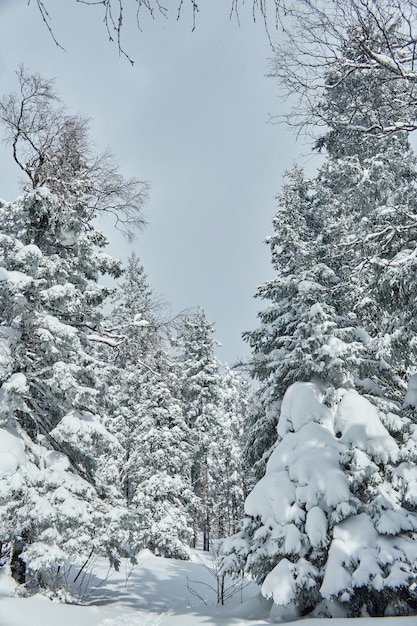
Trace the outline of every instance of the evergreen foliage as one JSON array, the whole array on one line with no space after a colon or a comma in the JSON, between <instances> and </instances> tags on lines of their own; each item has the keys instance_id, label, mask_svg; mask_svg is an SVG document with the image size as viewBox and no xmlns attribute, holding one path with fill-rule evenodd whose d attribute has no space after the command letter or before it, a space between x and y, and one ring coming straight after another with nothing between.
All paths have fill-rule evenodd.
<instances>
[{"instance_id":1,"label":"evergreen foliage","mask_svg":"<svg viewBox=\"0 0 417 626\"><path fill-rule=\"evenodd\" d=\"M122 444L123 450L119 471L127 506L133 511L140 525L139 545L147 547L157 554L168 557L188 558L192 519L196 508L195 499L191 487L191 436L185 420L184 411L179 395L182 382L181 370L171 357L165 331L170 324L162 319L161 308L154 296L143 268L136 256L132 254L128 261L124 281L119 288L117 304L107 321L113 337L117 339L115 360L116 370L109 385L109 397L106 401L118 439Z\"/></svg>"},{"instance_id":2,"label":"evergreen foliage","mask_svg":"<svg viewBox=\"0 0 417 626\"><path fill-rule=\"evenodd\" d=\"M205 550L209 550L211 537L224 536L225 529L230 530L236 526L236 515L240 512L244 495L244 476L241 443L242 429L246 411L246 404L243 381L223 368L214 353L213 325L207 320L203 310L199 309L194 315L185 317L178 343L180 349L179 360L183 374L182 402L184 406L186 422L191 432L193 449L191 474L193 489L199 501L199 507L194 522L194 544L196 543L199 533L203 533L203 545Z\"/></svg>"},{"instance_id":3,"label":"evergreen foliage","mask_svg":"<svg viewBox=\"0 0 417 626\"><path fill-rule=\"evenodd\" d=\"M0 542L8 547L11 568L20 582L56 588L63 583L59 573L66 558L81 563L92 552L105 555L116 568L124 545L131 543L135 523L123 505L119 485L112 474L121 449L118 439L107 430L105 416L99 412L99 376L106 365L93 354L92 344L107 340L101 336L101 308L112 290L97 283L99 275L119 277L122 271L121 263L103 252L108 240L91 225L98 209L116 209L113 200L122 198L123 180L114 170L115 179L108 170L108 182L121 184L106 205L105 189L93 187L104 171L98 163L96 169L86 144L88 138L86 123L77 126L75 118L59 116L64 110L55 108L57 99L49 82L20 70L18 74L21 90L19 96L12 94L1 101L0 111L15 158L30 181L20 198L10 203L0 203L0 338L2 358L0 424L3 439L12 445L9 461L0 469L2 519ZM140 214L142 198L131 195L128 212Z\"/></svg>"},{"instance_id":4,"label":"evergreen foliage","mask_svg":"<svg viewBox=\"0 0 417 626\"><path fill-rule=\"evenodd\" d=\"M119 449L118 443L105 429L101 416L97 414L97 369L99 364L89 351L89 339L100 323L99 306L110 291L96 283L98 273L120 274L120 264L96 248L105 244L105 238L84 221L82 195L62 199L42 187L27 192L14 203L4 204L0 215L1 303L2 346L7 355L7 365L1 385L1 424L19 451L15 479L7 466L3 475L2 506L19 512L17 525L15 515L5 515L1 541L10 545L12 563L16 561L15 545L20 544L18 557L23 565L19 578L45 585L58 585L60 580L54 578L65 558L79 559L93 549L106 555L117 565L117 545L127 539L123 510L117 488L112 489L102 473L100 459L105 456L108 464ZM103 533L95 534L102 525Z\"/></svg>"},{"instance_id":5,"label":"evergreen foliage","mask_svg":"<svg viewBox=\"0 0 417 626\"><path fill-rule=\"evenodd\" d=\"M356 71L339 82L337 72L327 73L320 106L330 127L316 147L326 150L326 160L313 181L305 181L299 168L291 172L284 185L274 223L274 234L268 240L277 277L260 287L257 296L269 301L269 306L259 314L260 328L244 335L253 349L252 370L261 383L252 420L247 457L253 461L258 481L246 500L242 530L223 544L222 571L250 572L262 586L262 594L274 600L273 617L288 620L311 612L315 615L368 615L411 614L417 611L415 473L411 471L416 455L416 424L413 379L405 400L409 407L403 406L408 379L415 366L414 303L410 281L414 265L416 210L415 161L405 132L365 134L362 128L385 122L384 102L401 94L401 79L393 85L368 71ZM391 124L393 112L388 106Z\"/></svg>"}]
</instances>

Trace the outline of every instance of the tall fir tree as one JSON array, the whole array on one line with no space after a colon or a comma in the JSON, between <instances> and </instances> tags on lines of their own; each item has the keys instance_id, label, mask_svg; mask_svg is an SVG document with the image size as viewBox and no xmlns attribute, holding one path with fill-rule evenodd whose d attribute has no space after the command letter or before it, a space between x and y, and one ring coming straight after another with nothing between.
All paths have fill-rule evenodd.
<instances>
[{"instance_id":1,"label":"tall fir tree","mask_svg":"<svg viewBox=\"0 0 417 626\"><path fill-rule=\"evenodd\" d=\"M127 506L136 517L140 526L139 542L160 556L188 559L193 516L195 511L195 499L191 486L191 467L192 457L189 428L186 423L180 396L181 370L170 355L167 334L170 325L162 316L163 309L154 296L143 267L135 255L131 255L128 261L124 280L118 291L116 305L107 321L117 346L109 349L117 368L109 385L110 393L106 403L124 450L120 466L120 477Z\"/></svg>"},{"instance_id":2,"label":"tall fir tree","mask_svg":"<svg viewBox=\"0 0 417 626\"><path fill-rule=\"evenodd\" d=\"M250 393L248 381L224 365L223 378L222 411L223 415L219 431L213 434L210 457L212 470L216 487L216 494L214 500L212 529L216 538L222 538L236 532L243 513L243 504L248 491L249 478L243 452L246 424L250 401Z\"/></svg>"},{"instance_id":3,"label":"tall fir tree","mask_svg":"<svg viewBox=\"0 0 417 626\"><path fill-rule=\"evenodd\" d=\"M220 364L214 354L215 341L212 335L214 331L213 326L206 318L203 310L199 309L194 315L185 317L179 341L181 346L180 360L183 373L183 385L182 400L185 410L186 422L192 433L193 456L192 461L192 483L194 492L199 500L199 506L194 522L194 533L193 544L195 547L200 531L203 535L203 545L205 550L209 550L213 507L214 503L213 494L213 478L209 461L210 444L215 439L221 418L219 410L220 398Z\"/></svg>"},{"instance_id":4,"label":"tall fir tree","mask_svg":"<svg viewBox=\"0 0 417 626\"><path fill-rule=\"evenodd\" d=\"M12 558L16 542L20 545L19 556L29 579L48 586L65 558L80 559L94 549L107 554L116 565L118 561L117 545L127 538L120 515L124 515L117 486L107 480L100 459L106 458L109 466L113 457L119 455L119 443L104 427L103 418L97 411L97 381L99 363L90 353L90 341L99 337L100 312L98 308L110 291L95 280L100 272L118 276L121 264L99 250L107 241L84 219L82 193L63 199L42 187L26 193L14 203L4 204L0 215L1 303L1 327L9 355L8 371L1 388L2 400L1 414L2 426L20 441L22 478L17 489L11 491L10 474L4 476L6 495L1 504L7 508L21 506L17 525L13 517L3 526L2 541L10 545ZM59 466L55 480L52 468L56 462ZM37 517L32 514L30 502L38 512ZM96 533L101 526L104 532Z\"/></svg>"},{"instance_id":5,"label":"tall fir tree","mask_svg":"<svg viewBox=\"0 0 417 626\"><path fill-rule=\"evenodd\" d=\"M236 524L235 512L241 509L245 483L242 456L239 439L246 410L246 394L242 394L242 384L233 378L227 367L223 366L214 354L216 342L213 336L214 329L202 309L198 309L195 314L185 318L178 342L180 350L179 357L183 375L182 401L188 426L191 431L193 450L192 455L192 481L194 492L200 502L194 522L194 533L193 546L202 533L204 550L209 550L212 537L217 537ZM224 510L220 503L224 504Z\"/></svg>"},{"instance_id":6,"label":"tall fir tree","mask_svg":"<svg viewBox=\"0 0 417 626\"><path fill-rule=\"evenodd\" d=\"M19 92L4 97L0 102L0 118L15 161L27 177L22 196L12 203L0 203L0 350L7 358L1 374L0 401L1 443L10 445L12 462L1 469L1 511L0 542L7 547L12 568L18 581L56 587L62 583L61 567L65 560L80 562L94 552L107 556L117 566L123 545L129 545L134 525L122 501L119 486L111 475L120 452L120 444L105 426L106 417L99 412L99 377L106 365L93 354L92 343L103 341L101 308L112 290L99 284L98 277L106 274L116 279L121 273L121 263L103 252L108 240L92 225L98 211L114 213L129 228L142 223L141 206L145 197L138 181L124 181L108 154L97 157L91 149L86 119L69 115L60 104L51 82L20 68L18 72Z\"/></svg>"},{"instance_id":7,"label":"tall fir tree","mask_svg":"<svg viewBox=\"0 0 417 626\"><path fill-rule=\"evenodd\" d=\"M336 385L352 385L352 369L357 366L360 344L355 334L355 320L338 308L335 295L340 279L321 253L322 237L327 228L326 220L315 206L312 183L305 180L302 169L297 167L287 174L282 193L278 198L279 208L273 222L274 234L266 240L271 250L272 264L277 274L275 278L259 287L256 297L269 301L270 305L258 314L261 323L258 329L244 333L244 339L251 345L253 356L251 360L252 375L260 384L250 420L251 424L245 455L258 480L264 473L266 462L276 440L276 429L282 398L286 388L297 380L307 381L317 377Z\"/></svg>"},{"instance_id":8,"label":"tall fir tree","mask_svg":"<svg viewBox=\"0 0 417 626\"><path fill-rule=\"evenodd\" d=\"M414 378L405 397L407 379L415 366L415 335L411 281L416 219L415 161L405 133L379 134L377 120L384 125L385 101L401 93L400 79L390 90L390 81L373 81L371 72L356 72L350 81L339 82L336 74L326 75L322 106L330 127L317 146L327 150L327 158L307 193L302 193L299 174L296 189L285 186L270 242L277 278L258 290L272 305L260 314L261 328L247 335L254 351L254 370L261 382L252 439L259 433L264 438L256 454L260 479L246 501L242 531L223 545L223 569L250 572L262 585L262 594L274 600L274 617L287 620L311 612L315 615L368 615L410 614L416 612L417 514L415 461L417 453ZM271 436L276 422L278 437L275 444ZM375 126L375 134L362 131ZM356 107L363 97L364 107Z\"/></svg>"}]
</instances>

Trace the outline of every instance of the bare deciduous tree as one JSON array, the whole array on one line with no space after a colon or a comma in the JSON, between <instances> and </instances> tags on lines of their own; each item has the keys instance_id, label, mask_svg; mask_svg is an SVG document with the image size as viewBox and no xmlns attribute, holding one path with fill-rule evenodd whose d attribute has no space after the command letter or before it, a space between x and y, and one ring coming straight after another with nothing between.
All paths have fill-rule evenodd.
<instances>
[{"instance_id":1,"label":"bare deciduous tree","mask_svg":"<svg viewBox=\"0 0 417 626\"><path fill-rule=\"evenodd\" d=\"M15 162L28 178L33 189L45 185L53 192L64 197L66 193L80 193L90 209L89 220L101 212L112 214L116 220L116 226L131 238L135 230L145 225L142 210L149 191L149 185L134 178L126 179L120 174L112 154L108 149L99 155L94 152L89 135L89 120L79 115L70 115L62 104L54 89L54 81L48 80L37 74L29 74L22 65L17 72L19 91L5 96L0 102L0 120L5 130L5 141L11 146Z\"/></svg>"},{"instance_id":2,"label":"bare deciduous tree","mask_svg":"<svg viewBox=\"0 0 417 626\"><path fill-rule=\"evenodd\" d=\"M376 112L371 126L360 127L355 121L354 113L356 104L354 92L346 112L345 125L355 124L355 130L361 130L367 133L388 133L400 130L411 131L417 128L416 98L417 74L417 2L410 0L298 0L287 12L283 20L284 34L281 41L276 47L270 75L279 78L285 96L289 96L293 104L290 114L284 117L289 124L304 130L329 123L325 109L321 106L324 90L336 89L346 80L372 73L372 79L388 86L391 94L390 101L381 102L381 110Z\"/></svg>"},{"instance_id":3,"label":"bare deciduous tree","mask_svg":"<svg viewBox=\"0 0 417 626\"><path fill-rule=\"evenodd\" d=\"M133 64L134 62L124 48L122 42L122 35L124 20L126 11L129 19L134 14L139 31L142 27L142 16L145 11L154 20L158 14L166 19L173 13L177 21L181 16L184 10L184 4L188 4L191 13L192 31L196 26L196 20L200 5L200 0L190 0L186 3L182 0L178 0L171 9L159 0L75 0L75 2L92 7L100 7L103 13L103 21L110 41L116 41L119 52L123 55ZM269 38L269 25L272 21L276 27L278 23L280 14L288 0L252 0L252 17L255 22L258 16L263 22ZM47 7L47 0L34 0L39 10L41 16L55 43L62 48L54 33ZM230 0L230 17L235 16L239 21L240 8L245 4L245 0ZM206 0L209 5L210 0Z\"/></svg>"}]
</instances>

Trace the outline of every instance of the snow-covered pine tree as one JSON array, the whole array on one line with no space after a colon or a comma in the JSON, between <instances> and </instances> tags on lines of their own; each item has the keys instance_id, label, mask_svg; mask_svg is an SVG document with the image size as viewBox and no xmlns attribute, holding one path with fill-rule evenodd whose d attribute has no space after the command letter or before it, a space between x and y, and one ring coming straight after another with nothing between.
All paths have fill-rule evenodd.
<instances>
[{"instance_id":1,"label":"snow-covered pine tree","mask_svg":"<svg viewBox=\"0 0 417 626\"><path fill-rule=\"evenodd\" d=\"M183 386L182 399L187 424L192 434L192 471L191 475L193 490L199 501L194 522L194 529L193 546L202 532L204 549L209 551L210 541L210 534L214 502L213 492L214 484L209 458L211 443L216 440L221 421L220 408L221 385L220 364L214 354L215 341L213 337L213 325L207 320L203 309L198 309L195 314L185 317L179 340L181 351L179 358L183 372Z\"/></svg>"},{"instance_id":2,"label":"snow-covered pine tree","mask_svg":"<svg viewBox=\"0 0 417 626\"><path fill-rule=\"evenodd\" d=\"M243 449L245 438L245 432L250 396L248 381L227 366L223 366L222 422L218 433L219 439L213 438L210 451L210 464L217 489L214 501L211 528L215 537L222 538L236 532L243 513L243 504L248 491L248 475L247 468L244 462Z\"/></svg>"},{"instance_id":3,"label":"snow-covered pine tree","mask_svg":"<svg viewBox=\"0 0 417 626\"><path fill-rule=\"evenodd\" d=\"M414 534L417 528L416 501L416 473L408 462L403 461L404 451L383 424L377 407L354 390L338 389L338 403L328 407L324 402L323 388L312 382L297 382L290 386L283 398L278 425L278 442L268 461L265 475L252 490L245 503L246 516L241 531L223 543L223 567L225 571L247 570L261 583L262 594L275 602L270 616L281 619L292 619L311 612L317 616L409 614L417 610L415 589L417 549Z\"/></svg>"},{"instance_id":4,"label":"snow-covered pine tree","mask_svg":"<svg viewBox=\"0 0 417 626\"><path fill-rule=\"evenodd\" d=\"M388 70L386 80L382 80L380 68L376 79L369 71L356 72L342 88L339 72L330 73L325 77L328 87L323 95L322 105L326 119L332 120L330 127L316 145L327 150L327 159L319 171L315 186L315 210L325 216L328 225L323 237L322 256L340 278L337 299L344 310L350 310L360 321L360 326L368 333L369 365L373 368L378 363L378 371L375 375L385 395L399 399L404 395L406 377L416 364L413 280L414 251L417 232L416 158L411 148L408 133L401 131L385 135L378 130L401 119L402 110L397 111L398 120L394 119L390 103L393 99L400 103L403 91L401 80L390 81ZM353 45L346 51L348 64L350 58L360 61L361 50ZM362 132L365 127L375 129L371 134ZM355 93L354 106L350 93ZM381 52L385 49L381 41Z\"/></svg>"},{"instance_id":5,"label":"snow-covered pine tree","mask_svg":"<svg viewBox=\"0 0 417 626\"><path fill-rule=\"evenodd\" d=\"M14 441L13 450L20 453L2 475L1 503L2 511L1 542L9 546L13 568L19 561L19 580L50 586L61 583L58 573L65 558L78 562L93 551L106 555L117 566L120 546L129 542L129 522L116 484L110 481L112 462L120 453L120 444L105 427L103 417L97 410L99 364L90 349L91 342L100 340L101 306L111 290L98 284L97 279L101 273L116 277L121 273L121 263L102 252L107 239L91 225L98 207L103 207L103 189L95 189L94 160L90 152L84 155L87 126L53 108L56 100L51 83L38 76L31 77L22 72L20 76L21 98L10 96L2 101L0 111L17 160L31 181L21 197L10 203L2 202L0 216L0 319L2 346L7 358L2 376L0 416L3 440ZM108 210L118 196L114 187ZM116 173L117 183L123 187L122 178Z\"/></svg>"},{"instance_id":6,"label":"snow-covered pine tree","mask_svg":"<svg viewBox=\"0 0 417 626\"><path fill-rule=\"evenodd\" d=\"M214 354L216 342L213 336L213 325L207 319L203 310L198 308L195 314L185 317L178 343L180 350L179 359L183 373L183 384L182 399L187 423L191 431L193 448L192 481L194 491L199 500L199 505L194 522L194 545L200 533L203 537L203 548L209 550L211 537L221 535L227 526L236 524L231 518L233 507L240 508L244 487L244 478L239 437L245 412L245 400L239 395L243 392L229 387L232 379L227 367L223 366ZM229 511L220 511L219 502L223 502ZM226 468L230 462L229 470L234 470L228 475ZM233 453L233 457L227 458L229 453ZM232 498L237 498L234 504Z\"/></svg>"},{"instance_id":7,"label":"snow-covered pine tree","mask_svg":"<svg viewBox=\"0 0 417 626\"><path fill-rule=\"evenodd\" d=\"M245 456L257 479L264 475L266 461L276 441L276 427L283 395L288 386L298 380L307 381L317 377L327 380L335 386L352 384L352 371L356 366L360 346L355 335L355 321L351 317L336 309L335 293L340 279L321 254L322 238L329 227L314 203L312 183L306 180L300 167L295 167L285 178L282 193L277 199L279 208L273 222L274 234L267 239L277 277L258 287L256 297L269 302L269 306L259 313L260 325L258 329L244 333L243 337L251 346L253 355L250 363L253 377L260 382L251 416Z\"/></svg>"},{"instance_id":8,"label":"snow-covered pine tree","mask_svg":"<svg viewBox=\"0 0 417 626\"><path fill-rule=\"evenodd\" d=\"M131 502L130 474L130 462L132 447L132 435L137 423L137 404L141 401L140 386L136 379L148 360L151 369L156 346L160 344L157 315L158 304L155 300L143 267L134 253L128 258L123 278L114 295L114 307L105 320L109 340L107 344L97 344L96 353L109 364L105 374L100 381L100 401L103 412L109 416L107 427L116 436L122 447L123 451L118 460L118 475L127 504Z\"/></svg>"},{"instance_id":9,"label":"snow-covered pine tree","mask_svg":"<svg viewBox=\"0 0 417 626\"><path fill-rule=\"evenodd\" d=\"M183 410L180 400L174 396L170 384L176 375L172 370L173 365L166 355L160 354L154 361L155 371L143 368L136 373L135 384L140 386L139 402L136 407L136 427L130 432L131 442L131 453L128 466L130 495L129 507L137 514L140 523L142 544L158 555L173 558L188 559L191 540L193 532L192 522L197 506L191 483L191 465L192 459L189 429L185 422Z\"/></svg>"},{"instance_id":10,"label":"snow-covered pine tree","mask_svg":"<svg viewBox=\"0 0 417 626\"><path fill-rule=\"evenodd\" d=\"M165 557L188 558L192 527L191 523L195 508L195 498L191 488L191 458L190 433L186 423L180 398L181 370L170 355L167 334L171 324L162 317L163 309L153 294L143 267L134 254L129 257L124 279L117 292L117 304L106 321L117 344L115 348L109 348L109 355L116 368L112 380L107 382L106 406L111 415L110 428L117 428L117 435L124 451L119 469L127 506L136 517L141 529L139 535L140 544Z\"/></svg>"},{"instance_id":11,"label":"snow-covered pine tree","mask_svg":"<svg viewBox=\"0 0 417 626\"><path fill-rule=\"evenodd\" d=\"M378 134L378 128L384 124L384 101L401 93L400 79L390 88L390 81L372 81L372 72L355 73L351 82L338 83L337 75L328 75L322 106L331 128L318 145L327 149L327 159L300 206L308 207L321 227L301 230L298 215L288 201L276 222L275 252L277 279L260 288L273 303L261 316L261 328L249 335L261 377L265 367L258 414L264 422L275 401L278 436L276 444L257 453L268 456L265 473L246 500L242 531L223 544L223 569L250 572L262 585L262 594L274 601L273 615L278 619L291 618L311 612L316 615L371 615L408 614L417 612L417 552L416 547L417 511L415 462L417 458L414 377L405 400L409 408L402 408L406 375L415 364L413 295L411 287L416 218L414 158L404 133ZM305 314L312 292L316 300L310 308L310 323L320 311L319 324L306 324ZM286 290L292 281L300 286L288 300ZM289 221L296 233L285 239ZM316 271L324 267L327 284ZM364 107L355 106L362 96L367 101ZM300 299L300 294L307 279L309 287ZM305 268L306 250L313 252ZM375 126L375 135L362 131ZM288 255L299 261L287 264ZM254 425L262 432L262 421Z\"/></svg>"},{"instance_id":12,"label":"snow-covered pine tree","mask_svg":"<svg viewBox=\"0 0 417 626\"><path fill-rule=\"evenodd\" d=\"M129 257L125 268L122 281L117 289L114 299L115 306L106 320L110 332L114 334L118 344L114 357L116 365L122 369L126 366L141 365L148 355L152 355L160 344L161 328L167 325L163 319L163 303L156 298L151 287L143 266L136 254L132 253Z\"/></svg>"},{"instance_id":13,"label":"snow-covered pine tree","mask_svg":"<svg viewBox=\"0 0 417 626\"><path fill-rule=\"evenodd\" d=\"M45 573L62 563L63 556L79 560L80 556L100 547L117 561L113 543L117 544L119 532L110 521L110 509L98 499L103 496L110 502L118 496L99 472L99 458L105 456L110 464L112 456L118 454L119 444L104 427L101 419L97 414L96 391L97 361L89 355L88 338L99 321L98 307L108 290L97 285L93 278L99 271L118 273L119 264L96 250L95 244L105 242L103 237L82 221L81 202L65 211L61 200L44 187L26 193L15 202L4 204L0 217L0 233L2 335L8 338L9 368L13 374L2 382L2 425L23 443L18 444L26 451L23 466L27 469L26 457L36 466L31 475L19 484L19 489L8 491L3 504L7 507L14 503L20 512L21 523L17 525L15 517L7 517L2 540L12 545L17 541L24 543L23 556L29 574L43 584L51 583L51 577ZM61 460L61 470L55 481L52 469L45 477L46 456L55 459L52 450ZM42 237L37 234L37 244L32 243L32 225L40 216L43 220ZM96 533L107 518L107 532ZM19 408L15 408L14 394L20 395ZM47 250L41 250L44 236ZM75 501L87 512L82 514ZM15 387L16 376L20 376L19 385ZM76 214L81 217L76 228ZM102 522L96 517L99 510ZM45 500L45 507L37 503Z\"/></svg>"}]
</instances>

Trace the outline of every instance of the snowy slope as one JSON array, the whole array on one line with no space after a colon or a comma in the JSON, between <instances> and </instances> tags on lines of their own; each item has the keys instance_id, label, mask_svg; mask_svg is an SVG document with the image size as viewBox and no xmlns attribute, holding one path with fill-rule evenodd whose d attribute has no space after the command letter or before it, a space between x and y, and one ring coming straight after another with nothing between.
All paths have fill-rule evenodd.
<instances>
[{"instance_id":1,"label":"snowy slope","mask_svg":"<svg viewBox=\"0 0 417 626\"><path fill-rule=\"evenodd\" d=\"M82 606L61 604L39 595L29 599L10 597L13 590L9 579L0 575L0 626L192 626L203 624L207 626L262 626L270 623L267 618L269 605L265 600L259 601L256 585L251 585L243 591L243 603L238 592L225 607L216 607L215 579L204 554L196 552L191 563L154 557L149 551L144 551L137 566L132 570L128 564L124 563L119 573L112 572L109 576L104 564L96 562L82 579L77 592L82 595L89 589L89 594ZM417 621L416 617L403 618L360 619L360 626L399 626L414 626ZM331 626L353 626L353 620L333 618ZM306 620L305 626L329 626L329 620Z\"/></svg>"}]
</instances>

